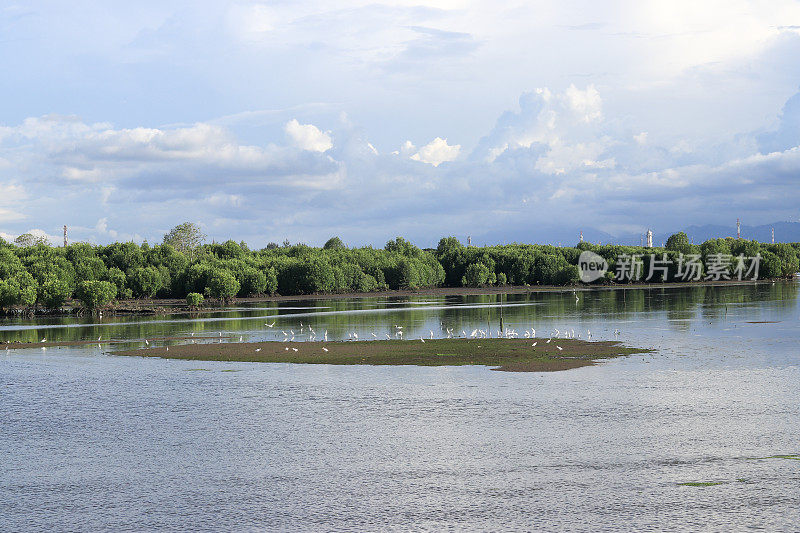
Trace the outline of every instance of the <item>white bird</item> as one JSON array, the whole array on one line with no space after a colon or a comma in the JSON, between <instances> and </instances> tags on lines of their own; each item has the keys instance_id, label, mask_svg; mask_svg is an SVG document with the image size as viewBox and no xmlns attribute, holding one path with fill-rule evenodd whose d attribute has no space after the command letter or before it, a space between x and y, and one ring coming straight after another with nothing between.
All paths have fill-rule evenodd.
<instances>
[{"instance_id":1,"label":"white bird","mask_svg":"<svg viewBox=\"0 0 800 533\"><path fill-rule=\"evenodd\" d=\"M434 334L432 330L430 330L430 338L432 339L434 338Z\"/></svg>"},{"instance_id":2,"label":"white bird","mask_svg":"<svg viewBox=\"0 0 800 533\"><path fill-rule=\"evenodd\" d=\"M289 347L285 347L285 351L288 351L289 349Z\"/></svg>"},{"instance_id":3,"label":"white bird","mask_svg":"<svg viewBox=\"0 0 800 533\"><path fill-rule=\"evenodd\" d=\"M243 336L240 336L239 341L240 343L243 342Z\"/></svg>"},{"instance_id":4,"label":"white bird","mask_svg":"<svg viewBox=\"0 0 800 533\"><path fill-rule=\"evenodd\" d=\"M403 326L396 325L395 327L398 329L402 330L403 328Z\"/></svg>"},{"instance_id":5,"label":"white bird","mask_svg":"<svg viewBox=\"0 0 800 533\"><path fill-rule=\"evenodd\" d=\"M100 341L102 336L98 336L98 339L96 340Z\"/></svg>"},{"instance_id":6,"label":"white bird","mask_svg":"<svg viewBox=\"0 0 800 533\"><path fill-rule=\"evenodd\" d=\"M385 334L387 339L387 340L391 340L391 336L387 333Z\"/></svg>"},{"instance_id":7,"label":"white bird","mask_svg":"<svg viewBox=\"0 0 800 533\"><path fill-rule=\"evenodd\" d=\"M560 351L562 351L562 348L560 346L556 345L556 348Z\"/></svg>"},{"instance_id":8,"label":"white bird","mask_svg":"<svg viewBox=\"0 0 800 533\"><path fill-rule=\"evenodd\" d=\"M219 332L219 337L222 337L222 332Z\"/></svg>"},{"instance_id":9,"label":"white bird","mask_svg":"<svg viewBox=\"0 0 800 533\"><path fill-rule=\"evenodd\" d=\"M476 337L478 331L479 330L475 329L471 332L470 337Z\"/></svg>"},{"instance_id":10,"label":"white bird","mask_svg":"<svg viewBox=\"0 0 800 533\"><path fill-rule=\"evenodd\" d=\"M293 335L295 335L295 332L294 331L290 329L290 333Z\"/></svg>"},{"instance_id":11,"label":"white bird","mask_svg":"<svg viewBox=\"0 0 800 533\"><path fill-rule=\"evenodd\" d=\"M462 337L466 337L467 335L465 331L465 330L462 329Z\"/></svg>"},{"instance_id":12,"label":"white bird","mask_svg":"<svg viewBox=\"0 0 800 533\"><path fill-rule=\"evenodd\" d=\"M42 338L43 339L39 342L43 343L46 342L46 338Z\"/></svg>"},{"instance_id":13,"label":"white bird","mask_svg":"<svg viewBox=\"0 0 800 533\"><path fill-rule=\"evenodd\" d=\"M421 337L420 339L422 343L426 343L425 342L424 338Z\"/></svg>"},{"instance_id":14,"label":"white bird","mask_svg":"<svg viewBox=\"0 0 800 533\"><path fill-rule=\"evenodd\" d=\"M260 352L261 350L261 348L258 348L254 351L256 352Z\"/></svg>"},{"instance_id":15,"label":"white bird","mask_svg":"<svg viewBox=\"0 0 800 533\"><path fill-rule=\"evenodd\" d=\"M327 343L328 337L328 332L329 331L325 330L324 339Z\"/></svg>"},{"instance_id":16,"label":"white bird","mask_svg":"<svg viewBox=\"0 0 800 533\"><path fill-rule=\"evenodd\" d=\"M371 333L374 338L377 338L377 335L373 332Z\"/></svg>"},{"instance_id":17,"label":"white bird","mask_svg":"<svg viewBox=\"0 0 800 533\"><path fill-rule=\"evenodd\" d=\"M270 328L273 328L275 324L275 322L274 320L272 324L269 324L265 323L266 326Z\"/></svg>"},{"instance_id":18,"label":"white bird","mask_svg":"<svg viewBox=\"0 0 800 533\"><path fill-rule=\"evenodd\" d=\"M322 347L323 351L328 352L328 349L324 347L323 348Z\"/></svg>"},{"instance_id":19,"label":"white bird","mask_svg":"<svg viewBox=\"0 0 800 533\"><path fill-rule=\"evenodd\" d=\"M551 341L551 339L549 339L545 342L548 343L552 342Z\"/></svg>"},{"instance_id":20,"label":"white bird","mask_svg":"<svg viewBox=\"0 0 800 533\"><path fill-rule=\"evenodd\" d=\"M149 345L149 342L146 338L145 341L146 345L150 346Z\"/></svg>"},{"instance_id":21,"label":"white bird","mask_svg":"<svg viewBox=\"0 0 800 533\"><path fill-rule=\"evenodd\" d=\"M169 347L167 345L165 348L166 351L169 351Z\"/></svg>"},{"instance_id":22,"label":"white bird","mask_svg":"<svg viewBox=\"0 0 800 533\"><path fill-rule=\"evenodd\" d=\"M191 332L191 336L193 337L194 336L194 332Z\"/></svg>"},{"instance_id":23,"label":"white bird","mask_svg":"<svg viewBox=\"0 0 800 533\"><path fill-rule=\"evenodd\" d=\"M293 351L296 352L299 350L296 348L292 348Z\"/></svg>"},{"instance_id":24,"label":"white bird","mask_svg":"<svg viewBox=\"0 0 800 533\"><path fill-rule=\"evenodd\" d=\"M356 341L357 339L358 341L358 336L356 332L354 332L353 335Z\"/></svg>"},{"instance_id":25,"label":"white bird","mask_svg":"<svg viewBox=\"0 0 800 533\"><path fill-rule=\"evenodd\" d=\"M534 342L531 346L535 347L537 345L538 341L536 342Z\"/></svg>"}]
</instances>

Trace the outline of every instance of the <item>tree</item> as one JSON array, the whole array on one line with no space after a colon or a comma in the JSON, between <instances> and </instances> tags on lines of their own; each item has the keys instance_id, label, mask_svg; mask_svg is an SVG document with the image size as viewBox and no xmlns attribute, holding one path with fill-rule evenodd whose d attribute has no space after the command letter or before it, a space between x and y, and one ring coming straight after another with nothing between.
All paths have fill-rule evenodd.
<instances>
[{"instance_id":1,"label":"tree","mask_svg":"<svg viewBox=\"0 0 800 533\"><path fill-rule=\"evenodd\" d=\"M135 297L146 297L150 298L154 296L162 286L161 274L157 268L151 266L135 269L128 278L128 283Z\"/></svg>"},{"instance_id":2,"label":"tree","mask_svg":"<svg viewBox=\"0 0 800 533\"><path fill-rule=\"evenodd\" d=\"M80 282L76 290L75 295L88 309L93 310L107 305L117 296L117 288L115 284L107 281L100 281L90 280Z\"/></svg>"},{"instance_id":3,"label":"tree","mask_svg":"<svg viewBox=\"0 0 800 533\"><path fill-rule=\"evenodd\" d=\"M675 251L675 252L687 254L691 252L691 245L687 236L684 232L679 232L672 235L666 240L665 249L668 251Z\"/></svg>"},{"instance_id":4,"label":"tree","mask_svg":"<svg viewBox=\"0 0 800 533\"><path fill-rule=\"evenodd\" d=\"M240 285L234 275L228 271L223 269L214 269L209 277L206 290L210 296L217 298L224 302L232 300L239 291Z\"/></svg>"},{"instance_id":5,"label":"tree","mask_svg":"<svg viewBox=\"0 0 800 533\"><path fill-rule=\"evenodd\" d=\"M187 293L186 300L187 304L191 309L195 309L203 305L204 299L203 295L195 292Z\"/></svg>"},{"instance_id":6,"label":"tree","mask_svg":"<svg viewBox=\"0 0 800 533\"><path fill-rule=\"evenodd\" d=\"M26 233L17 237L14 241L17 246L24 247L32 247L38 245L50 245L48 240L45 236L30 234L32 233Z\"/></svg>"},{"instance_id":7,"label":"tree","mask_svg":"<svg viewBox=\"0 0 800 533\"><path fill-rule=\"evenodd\" d=\"M72 291L68 282L62 279L55 277L48 277L38 286L38 300L45 307L49 309L59 309L71 295Z\"/></svg>"},{"instance_id":8,"label":"tree","mask_svg":"<svg viewBox=\"0 0 800 533\"><path fill-rule=\"evenodd\" d=\"M198 225L189 222L185 222L173 228L163 237L163 244L171 245L176 250L186 254L190 257L192 257L195 249L203 244L207 236L202 233Z\"/></svg>"},{"instance_id":9,"label":"tree","mask_svg":"<svg viewBox=\"0 0 800 533\"><path fill-rule=\"evenodd\" d=\"M343 242L337 235L331 238L324 244L323 249L328 250L341 250L346 248Z\"/></svg>"}]
</instances>

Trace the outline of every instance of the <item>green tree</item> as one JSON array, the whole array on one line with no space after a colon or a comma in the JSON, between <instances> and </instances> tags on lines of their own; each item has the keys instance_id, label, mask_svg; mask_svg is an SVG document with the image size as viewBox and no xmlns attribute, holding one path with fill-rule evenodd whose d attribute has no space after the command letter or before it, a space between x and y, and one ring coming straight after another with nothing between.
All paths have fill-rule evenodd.
<instances>
[{"instance_id":1,"label":"green tree","mask_svg":"<svg viewBox=\"0 0 800 533\"><path fill-rule=\"evenodd\" d=\"M117 288L115 284L105 281L88 280L80 282L77 287L75 293L76 298L82 302L88 309L93 310L106 306L117 296Z\"/></svg>"},{"instance_id":2,"label":"green tree","mask_svg":"<svg viewBox=\"0 0 800 533\"><path fill-rule=\"evenodd\" d=\"M186 298L186 302L188 306L192 309L196 309L204 304L204 295L194 292L192 292L187 294Z\"/></svg>"},{"instance_id":3,"label":"green tree","mask_svg":"<svg viewBox=\"0 0 800 533\"><path fill-rule=\"evenodd\" d=\"M133 293L134 297L140 298L144 297L151 298L155 295L162 286L162 278L158 269L151 266L134 269L128 279L128 284Z\"/></svg>"},{"instance_id":4,"label":"green tree","mask_svg":"<svg viewBox=\"0 0 800 533\"><path fill-rule=\"evenodd\" d=\"M235 276L227 270L221 269L214 269L208 280L208 284L206 288L209 296L220 299L223 303L231 300L236 296L240 289L240 285Z\"/></svg>"},{"instance_id":5,"label":"green tree","mask_svg":"<svg viewBox=\"0 0 800 533\"><path fill-rule=\"evenodd\" d=\"M684 232L679 232L672 235L667 239L665 246L666 251L672 251L685 254L691 253L691 245L687 236Z\"/></svg>"},{"instance_id":6,"label":"green tree","mask_svg":"<svg viewBox=\"0 0 800 533\"><path fill-rule=\"evenodd\" d=\"M39 302L47 309L57 309L61 307L67 299L71 297L72 293L72 289L68 281L54 277L49 277L39 284L37 297Z\"/></svg>"},{"instance_id":7,"label":"green tree","mask_svg":"<svg viewBox=\"0 0 800 533\"><path fill-rule=\"evenodd\" d=\"M206 236L200 229L198 225L190 222L185 222L173 228L163 237L163 244L169 245L176 250L187 255L189 258L193 257L196 249L204 243Z\"/></svg>"},{"instance_id":8,"label":"green tree","mask_svg":"<svg viewBox=\"0 0 800 533\"><path fill-rule=\"evenodd\" d=\"M343 242L337 235L331 238L324 244L323 249L328 250L342 250L346 248Z\"/></svg>"}]
</instances>

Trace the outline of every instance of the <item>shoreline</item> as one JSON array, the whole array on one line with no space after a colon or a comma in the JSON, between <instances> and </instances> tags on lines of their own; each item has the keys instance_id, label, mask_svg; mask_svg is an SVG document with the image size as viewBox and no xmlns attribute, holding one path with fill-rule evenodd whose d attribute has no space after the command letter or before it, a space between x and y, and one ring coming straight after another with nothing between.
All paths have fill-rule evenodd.
<instances>
[{"instance_id":1,"label":"shoreline","mask_svg":"<svg viewBox=\"0 0 800 533\"><path fill-rule=\"evenodd\" d=\"M226 361L272 363L351 365L368 365L459 366L470 365L487 366L493 370L517 372L545 372L560 371L594 365L603 360L630 355L652 353L651 349L626 347L620 341L589 341L574 339L491 339L456 339L351 341L321 342L279 342L186 344L168 347L157 347L109 352L118 356L152 357L198 361Z\"/></svg>"},{"instance_id":2,"label":"shoreline","mask_svg":"<svg viewBox=\"0 0 800 533\"><path fill-rule=\"evenodd\" d=\"M459 287L435 287L414 289L389 290L361 293L357 292L262 296L237 298L230 304L221 306L210 300L208 304L198 309L189 309L184 299L139 299L119 300L115 306L100 310L107 315L151 315L184 314L194 315L217 312L224 308L243 304L251 304L271 302L304 301L378 298L396 298L420 296L437 296L442 297L550 293L645 289L683 288L690 287L715 287L770 284L780 281L791 281L795 278L782 279L707 281L667 283L644 283L591 285L585 284L561 286L515 286ZM37 310L31 313L6 313L5 317L22 316L71 316L80 314L78 307L65 307L71 311L55 311Z\"/></svg>"}]
</instances>

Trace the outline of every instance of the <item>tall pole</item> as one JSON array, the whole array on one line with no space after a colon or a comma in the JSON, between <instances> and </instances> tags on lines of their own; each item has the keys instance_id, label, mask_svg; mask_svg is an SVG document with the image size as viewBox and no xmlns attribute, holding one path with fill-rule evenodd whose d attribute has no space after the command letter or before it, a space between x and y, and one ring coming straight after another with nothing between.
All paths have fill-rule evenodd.
<instances>
[{"instance_id":1,"label":"tall pole","mask_svg":"<svg viewBox=\"0 0 800 533\"><path fill-rule=\"evenodd\" d=\"M67 230L67 226L65 224L63 227L63 246L66 248L68 244Z\"/></svg>"},{"instance_id":2,"label":"tall pole","mask_svg":"<svg viewBox=\"0 0 800 533\"><path fill-rule=\"evenodd\" d=\"M740 239L741 237L741 230L740 221L737 217L737 239Z\"/></svg>"}]
</instances>

